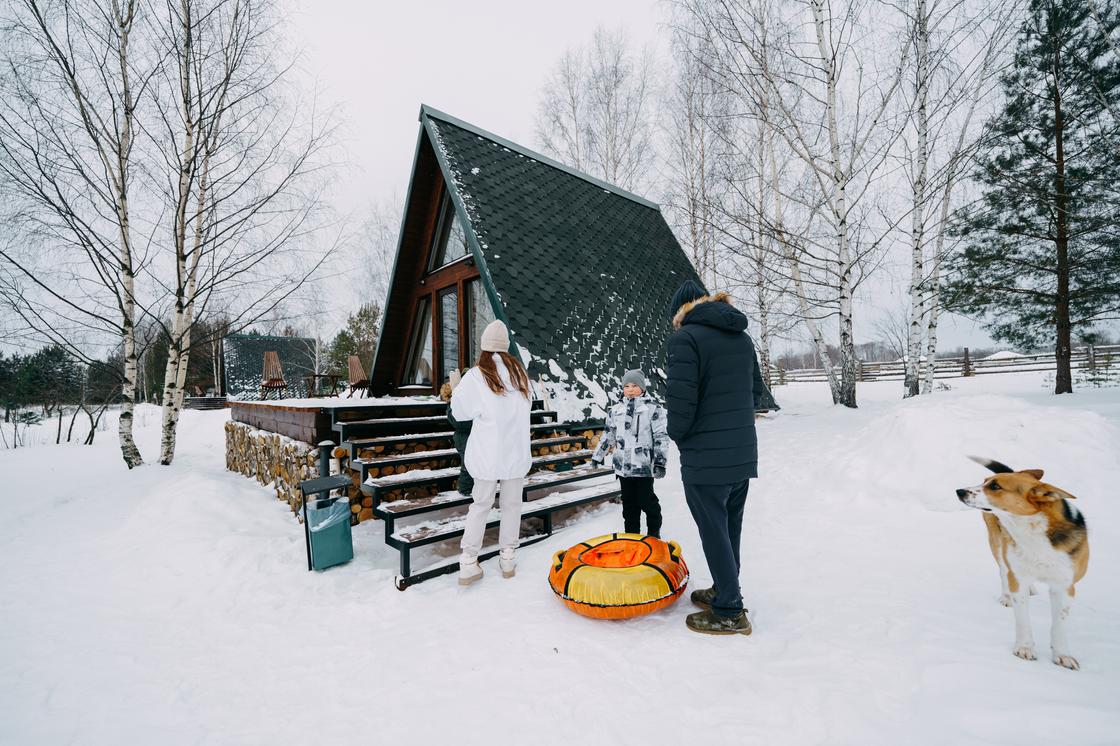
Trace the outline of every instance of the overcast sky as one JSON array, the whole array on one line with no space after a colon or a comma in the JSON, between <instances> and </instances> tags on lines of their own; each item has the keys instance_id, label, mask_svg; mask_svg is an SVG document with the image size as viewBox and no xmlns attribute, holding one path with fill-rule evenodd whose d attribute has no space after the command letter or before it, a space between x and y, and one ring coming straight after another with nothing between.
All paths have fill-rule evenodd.
<instances>
[{"instance_id":1,"label":"overcast sky","mask_svg":"<svg viewBox=\"0 0 1120 746\"><path fill-rule=\"evenodd\" d=\"M291 7L288 30L300 52L300 70L315 82L322 102L340 107L348 156L355 169L347 177L340 204L385 199L406 190L418 129L417 117L421 102L535 149L533 122L542 81L567 47L587 41L598 25L625 29L630 39L639 45L658 43L661 8L652 0L566 0L562 3L498 2L493 0L401 2L349 0L287 0Z\"/></svg>"},{"instance_id":2,"label":"overcast sky","mask_svg":"<svg viewBox=\"0 0 1120 746\"><path fill-rule=\"evenodd\" d=\"M566 48L587 42L598 25L624 30L635 46L651 45L657 53L667 54L667 8L657 0L567 0L561 3L508 2L496 0L401 2L350 0L282 0L289 9L286 29L299 55L299 70L323 107L335 107L343 126L343 158L349 167L338 179L333 200L338 209L359 219L370 204L400 201L407 187L418 130L417 115L422 102L536 150L533 122L542 83ZM906 286L906 273L898 270L896 278L877 281L875 297L864 297L857 323L858 341L876 338L872 321L878 308L897 307ZM947 318L940 331L941 348L988 346L992 341L971 321Z\"/></svg>"}]
</instances>

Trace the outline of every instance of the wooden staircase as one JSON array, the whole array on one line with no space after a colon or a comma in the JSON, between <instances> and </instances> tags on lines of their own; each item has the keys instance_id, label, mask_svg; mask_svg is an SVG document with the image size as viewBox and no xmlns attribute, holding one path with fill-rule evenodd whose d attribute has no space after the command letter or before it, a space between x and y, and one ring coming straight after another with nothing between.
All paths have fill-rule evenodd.
<instances>
[{"instance_id":1,"label":"wooden staircase","mask_svg":"<svg viewBox=\"0 0 1120 746\"><path fill-rule=\"evenodd\" d=\"M421 400L337 410L332 415L333 425L348 456L348 465L361 496L362 506L384 522L386 543L400 552L400 573L396 582L400 590L424 580L458 570L458 561L446 562L414 574L411 567L411 549L460 538L463 534L466 511L473 500L456 491L461 462L453 446L453 432L446 417L447 405L439 401ZM590 458L603 426L595 424L566 424L558 422L557 414L536 401L531 412L531 449L534 463L524 486L522 520L537 519L534 533L521 539L523 547L551 536L554 512L617 498L620 493L610 468L591 466ZM495 508L488 521L488 527L498 526L500 512ZM480 560L497 555L496 547L481 553Z\"/></svg>"}]
</instances>

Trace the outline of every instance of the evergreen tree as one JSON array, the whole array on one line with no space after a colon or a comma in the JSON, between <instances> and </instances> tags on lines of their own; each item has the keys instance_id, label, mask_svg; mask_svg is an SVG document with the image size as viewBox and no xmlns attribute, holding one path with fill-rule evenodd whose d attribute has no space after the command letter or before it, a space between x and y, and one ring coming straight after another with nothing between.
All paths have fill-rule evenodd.
<instances>
[{"instance_id":1,"label":"evergreen tree","mask_svg":"<svg viewBox=\"0 0 1120 746\"><path fill-rule=\"evenodd\" d=\"M4 423L11 422L12 412L20 407L22 403L21 393L19 382L19 373L24 361L18 354L6 357L0 352L0 404L4 409Z\"/></svg>"},{"instance_id":2,"label":"evergreen tree","mask_svg":"<svg viewBox=\"0 0 1120 746\"><path fill-rule=\"evenodd\" d=\"M992 117L978 152L974 176L983 191L977 202L959 211L953 232L962 239L962 251L951 259L947 297L952 310L985 319L993 337L1028 349L1053 344L1057 360L1055 394L1072 392L1070 363L1073 334L1085 332L1120 308L1120 190L1117 167L1120 157L1120 63L1113 38L1120 24L1117 6L1103 7L1099 18L1094 18L1091 0L1031 0L1019 35L1013 61L1001 79L1005 99L1002 110Z\"/></svg>"},{"instance_id":3,"label":"evergreen tree","mask_svg":"<svg viewBox=\"0 0 1120 746\"><path fill-rule=\"evenodd\" d=\"M350 355L358 355L367 373L371 370L381 315L381 308L377 303L371 302L360 307L356 312L349 315L346 325L335 337L330 346L328 354L328 370L344 374L348 371L348 359Z\"/></svg>"}]
</instances>

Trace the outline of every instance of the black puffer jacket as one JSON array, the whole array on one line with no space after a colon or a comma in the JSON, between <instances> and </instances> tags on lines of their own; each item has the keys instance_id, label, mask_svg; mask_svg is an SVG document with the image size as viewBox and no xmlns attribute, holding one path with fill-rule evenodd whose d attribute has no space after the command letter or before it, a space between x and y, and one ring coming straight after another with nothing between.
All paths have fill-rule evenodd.
<instances>
[{"instance_id":1,"label":"black puffer jacket","mask_svg":"<svg viewBox=\"0 0 1120 746\"><path fill-rule=\"evenodd\" d=\"M731 484L757 476L757 440L754 418L758 398L766 391L757 365L753 341L745 331L748 323L745 315L731 305L727 293L702 297L681 307L673 319L676 330L668 339L667 430L679 447L683 481L695 484Z\"/></svg>"}]
</instances>

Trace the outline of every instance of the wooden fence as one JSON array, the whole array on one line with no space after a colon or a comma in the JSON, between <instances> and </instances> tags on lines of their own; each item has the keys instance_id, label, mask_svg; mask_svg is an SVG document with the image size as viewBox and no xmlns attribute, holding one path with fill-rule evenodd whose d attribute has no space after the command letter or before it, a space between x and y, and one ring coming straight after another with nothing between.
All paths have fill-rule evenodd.
<instances>
[{"instance_id":1,"label":"wooden fence","mask_svg":"<svg viewBox=\"0 0 1120 746\"><path fill-rule=\"evenodd\" d=\"M941 379L977 375L1029 372L1048 372L1057 370L1054 352L1045 354L972 360L966 357L938 358L935 362L935 379ZM1071 366L1074 370L1092 369L1098 366L1108 367L1120 365L1120 345L1103 345L1076 348L1072 351ZM901 361L860 363L858 380L862 382L879 381L900 381L904 379L905 363ZM824 369L807 369L785 370L777 368L772 373L775 384L780 385L791 382L828 382Z\"/></svg>"}]
</instances>

